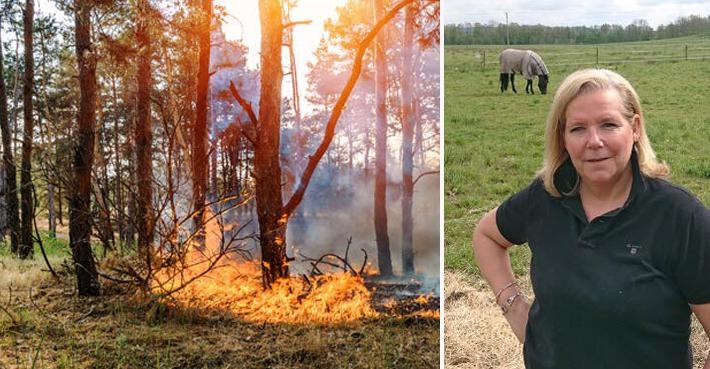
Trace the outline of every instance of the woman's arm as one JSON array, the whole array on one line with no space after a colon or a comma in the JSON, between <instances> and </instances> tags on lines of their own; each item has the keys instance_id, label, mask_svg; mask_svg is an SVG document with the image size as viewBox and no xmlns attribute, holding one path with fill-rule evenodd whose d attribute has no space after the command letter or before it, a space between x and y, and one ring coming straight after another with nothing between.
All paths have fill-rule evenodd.
<instances>
[{"instance_id":1,"label":"woman's arm","mask_svg":"<svg viewBox=\"0 0 710 369\"><path fill-rule=\"evenodd\" d=\"M496 223L496 213L497 209L493 209L482 218L474 231L472 245L476 261L483 276L490 286L497 299L499 305L509 307L505 316L513 331L520 342L524 342L525 332L530 306L530 302L523 296L513 297L520 292L518 285L510 285L515 281L507 249L512 245L500 232ZM506 304L512 298L510 306Z\"/></svg>"},{"instance_id":2,"label":"woman's arm","mask_svg":"<svg viewBox=\"0 0 710 369\"><path fill-rule=\"evenodd\" d=\"M701 304L697 305L690 304L691 308L698 319L702 325L708 338L710 339L710 302L705 304ZM710 352L704 363L703 369L710 369Z\"/></svg>"}]
</instances>

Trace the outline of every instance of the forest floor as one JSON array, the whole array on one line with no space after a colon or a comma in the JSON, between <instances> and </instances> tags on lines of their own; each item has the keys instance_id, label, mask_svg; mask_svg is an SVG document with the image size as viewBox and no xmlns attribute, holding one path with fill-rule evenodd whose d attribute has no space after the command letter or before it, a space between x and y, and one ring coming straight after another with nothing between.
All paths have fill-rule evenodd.
<instances>
[{"instance_id":1,"label":"forest floor","mask_svg":"<svg viewBox=\"0 0 710 369\"><path fill-rule=\"evenodd\" d=\"M248 322L228 313L183 311L147 301L134 291L102 282L103 295L99 297L80 297L76 294L74 277L68 271L67 255L55 252L49 244L50 261L62 276L58 279L52 278L39 254L32 261L19 261L0 248L0 369L53 368L300 368L439 368L439 318L382 312L376 317L343 324L297 324Z\"/></svg>"}]
</instances>

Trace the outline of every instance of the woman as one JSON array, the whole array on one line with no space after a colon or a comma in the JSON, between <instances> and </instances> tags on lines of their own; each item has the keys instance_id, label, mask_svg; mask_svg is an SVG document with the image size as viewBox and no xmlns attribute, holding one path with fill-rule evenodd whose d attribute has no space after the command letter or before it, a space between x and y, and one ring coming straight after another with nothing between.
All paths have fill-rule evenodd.
<instances>
[{"instance_id":1,"label":"woman","mask_svg":"<svg viewBox=\"0 0 710 369\"><path fill-rule=\"evenodd\" d=\"M473 247L477 262L514 333L524 345L524 360L527 369L548 368L692 368L692 355L688 341L691 310L698 318L710 337L710 211L685 190L662 179L670 172L666 165L657 161L648 138L638 95L628 81L618 74L608 70L589 69L576 72L567 77L557 90L546 124L545 163L533 183L485 215L474 230ZM519 291L513 275L507 250L511 245L527 243L532 251L530 270L535 299L532 303ZM706 360L704 368L710 369L710 360Z\"/></svg>"}]
</instances>

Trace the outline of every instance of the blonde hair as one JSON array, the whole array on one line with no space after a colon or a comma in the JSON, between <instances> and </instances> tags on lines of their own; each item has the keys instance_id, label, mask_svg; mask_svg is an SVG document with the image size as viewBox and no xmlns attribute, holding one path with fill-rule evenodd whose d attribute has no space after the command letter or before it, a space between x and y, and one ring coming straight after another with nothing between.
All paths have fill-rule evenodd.
<instances>
[{"instance_id":1,"label":"blonde hair","mask_svg":"<svg viewBox=\"0 0 710 369\"><path fill-rule=\"evenodd\" d=\"M566 121L565 112L569 103L578 96L592 92L614 88L622 98L621 114L630 122L635 114L639 114L639 139L634 145L641 172L647 176L655 178L664 177L668 175L670 171L667 165L658 161L646 133L644 118L638 94L627 80L617 73L606 69L585 69L574 72L564 79L555 94L550 111L547 118L545 130L545 147L543 168L537 173L543 180L545 188L549 194L555 197L561 197L560 193L554 184L554 176L559 167L566 161L569 156L564 146L564 129Z\"/></svg>"}]
</instances>

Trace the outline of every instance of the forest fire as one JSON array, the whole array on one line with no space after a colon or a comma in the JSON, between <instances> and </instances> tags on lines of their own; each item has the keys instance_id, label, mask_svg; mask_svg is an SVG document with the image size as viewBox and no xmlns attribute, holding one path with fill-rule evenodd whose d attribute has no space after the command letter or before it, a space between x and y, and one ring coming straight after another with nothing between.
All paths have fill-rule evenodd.
<instances>
[{"instance_id":1,"label":"forest fire","mask_svg":"<svg viewBox=\"0 0 710 369\"><path fill-rule=\"evenodd\" d=\"M262 283L260 265L253 261L237 261L219 250L220 241L218 232L208 224L212 231L207 233L205 250L193 246L184 258L170 267L161 269L154 275L152 286L154 294L170 296L169 301L181 308L209 311L225 312L250 322L323 324L351 322L379 316L383 312L399 315L416 314L426 317L438 317L438 296L433 301L430 296L420 295L404 297L393 289L379 288L380 282L365 281L364 277L348 272L331 273L314 276L303 275L278 280L265 290Z\"/></svg>"},{"instance_id":2,"label":"forest fire","mask_svg":"<svg viewBox=\"0 0 710 369\"><path fill-rule=\"evenodd\" d=\"M301 279L295 278L279 280L266 290L262 286L259 266L253 263L242 263L233 265L222 265L218 266L171 295L180 306L184 307L205 310L216 310L228 312L247 321L275 323L331 323L352 321L378 315L370 305L370 293L364 286L361 278L344 273L319 277L308 283ZM161 288L171 289L171 278L165 272L156 277L155 286L159 292ZM188 280L204 271L187 268L180 277ZM177 283L177 279L173 276L172 280Z\"/></svg>"}]
</instances>

